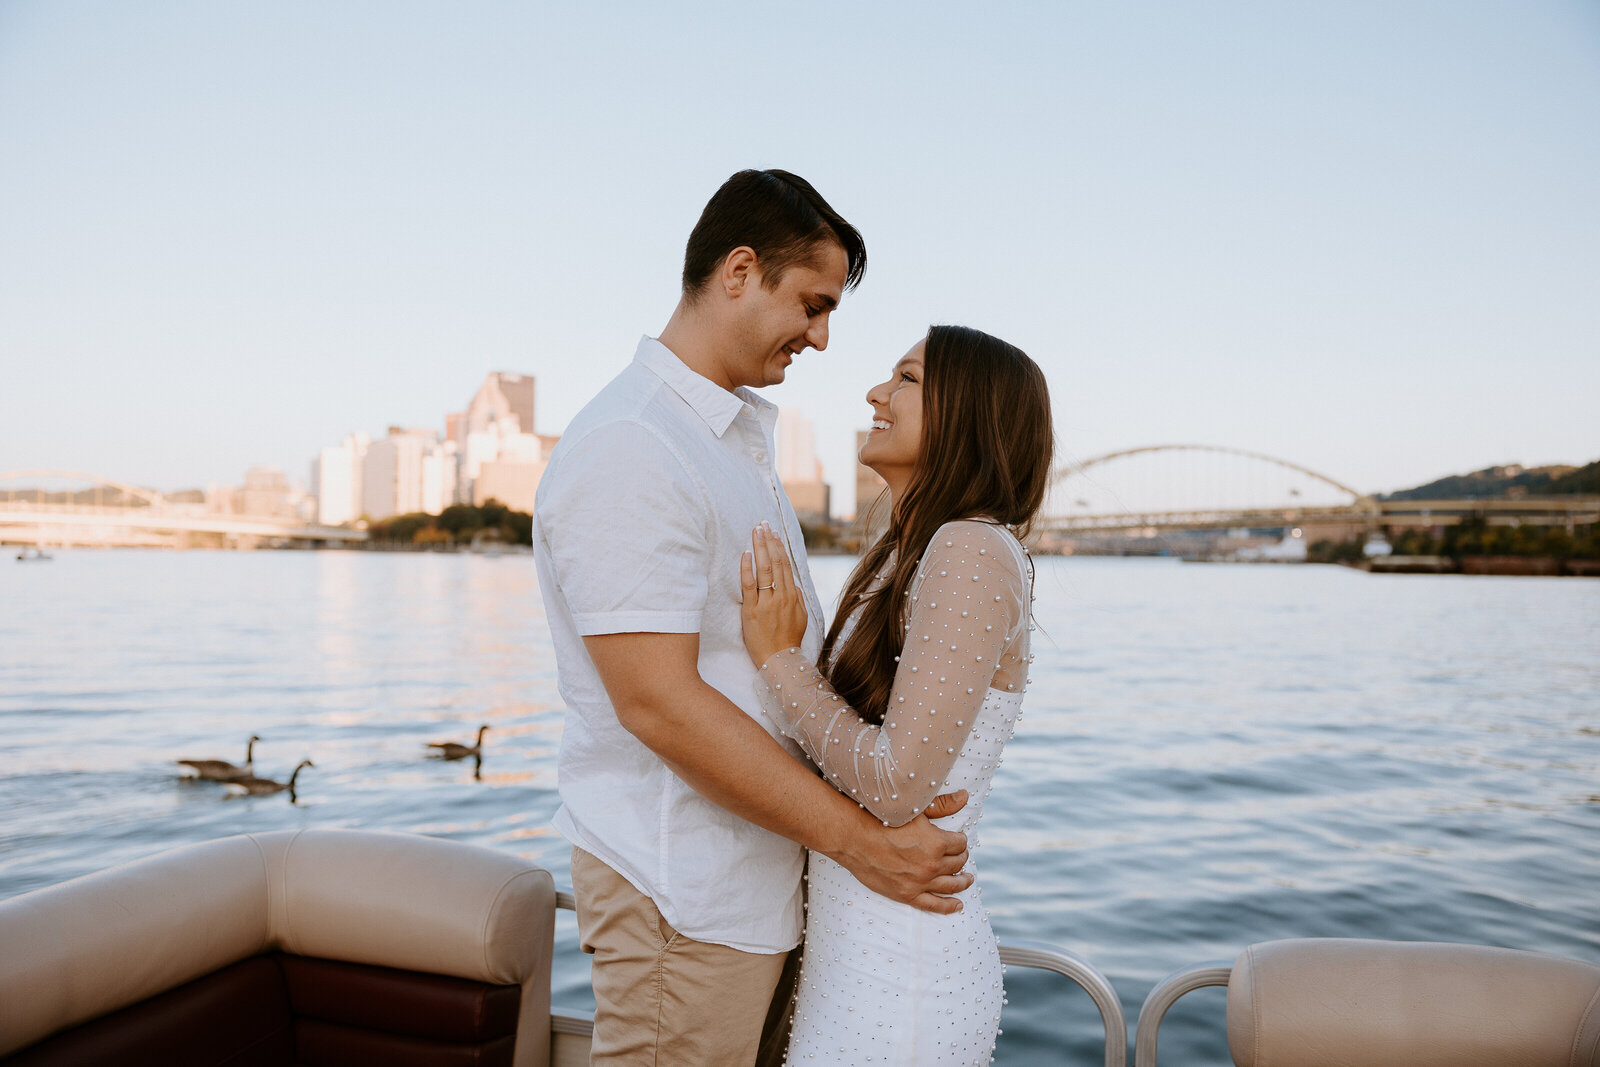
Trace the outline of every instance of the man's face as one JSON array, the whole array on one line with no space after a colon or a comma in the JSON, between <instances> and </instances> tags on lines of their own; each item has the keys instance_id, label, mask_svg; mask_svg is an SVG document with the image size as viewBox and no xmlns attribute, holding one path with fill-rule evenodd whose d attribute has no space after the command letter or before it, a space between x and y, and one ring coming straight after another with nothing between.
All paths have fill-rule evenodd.
<instances>
[{"instance_id":1,"label":"man's face","mask_svg":"<svg viewBox=\"0 0 1600 1067\"><path fill-rule=\"evenodd\" d=\"M816 247L810 263L794 264L784 271L774 289L767 289L757 263L741 297L740 326L741 340L735 366L728 368L734 384L758 388L781 383L793 358L809 347L821 351L827 347L830 314L839 304L848 271L848 259L842 247L831 240Z\"/></svg>"}]
</instances>

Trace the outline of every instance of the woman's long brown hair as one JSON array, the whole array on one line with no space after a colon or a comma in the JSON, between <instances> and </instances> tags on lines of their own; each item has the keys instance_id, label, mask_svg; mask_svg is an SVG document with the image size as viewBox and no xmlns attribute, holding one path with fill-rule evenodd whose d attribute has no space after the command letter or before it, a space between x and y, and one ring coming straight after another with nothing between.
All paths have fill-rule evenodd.
<instances>
[{"instance_id":1,"label":"woman's long brown hair","mask_svg":"<svg viewBox=\"0 0 1600 1067\"><path fill-rule=\"evenodd\" d=\"M909 590L921 558L938 527L949 521L979 517L1006 525L1021 539L1025 538L1047 490L1053 453L1053 431L1047 387L1040 368L1018 348L973 328L935 325L926 337L922 394L922 439L919 457L905 491L894 504L885 532L864 554L845 587L840 608L823 644L819 666L839 695L867 721L882 723L909 615ZM838 641L844 622L857 610L860 616L846 641ZM868 588L893 558L886 580L875 591Z\"/></svg>"}]
</instances>

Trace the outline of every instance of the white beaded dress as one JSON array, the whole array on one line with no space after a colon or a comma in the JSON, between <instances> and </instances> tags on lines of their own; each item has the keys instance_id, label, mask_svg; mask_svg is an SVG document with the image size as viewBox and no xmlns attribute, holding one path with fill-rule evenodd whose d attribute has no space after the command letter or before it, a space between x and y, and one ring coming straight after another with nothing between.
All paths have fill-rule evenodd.
<instances>
[{"instance_id":1,"label":"white beaded dress","mask_svg":"<svg viewBox=\"0 0 1600 1067\"><path fill-rule=\"evenodd\" d=\"M891 826L909 822L940 794L965 788L970 798L965 808L936 825L968 834L969 853L978 850L977 825L1004 745L1016 727L1028 665L1031 569L1023 549L1005 528L985 521L966 520L942 525L925 552L911 586L906 638L882 726L864 723L797 649L777 653L762 666L769 712L837 787ZM811 1064L928 1067L989 1064L1002 1006L1002 968L977 883L960 895L964 910L949 916L926 913L876 894L826 856L810 854L806 941L787 1062L793 1067Z\"/></svg>"}]
</instances>

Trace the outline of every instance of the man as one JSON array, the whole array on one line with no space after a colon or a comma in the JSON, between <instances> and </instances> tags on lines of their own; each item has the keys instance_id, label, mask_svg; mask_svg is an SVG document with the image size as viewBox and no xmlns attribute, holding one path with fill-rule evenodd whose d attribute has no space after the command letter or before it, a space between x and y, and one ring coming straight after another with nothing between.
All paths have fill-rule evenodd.
<instances>
[{"instance_id":1,"label":"man","mask_svg":"<svg viewBox=\"0 0 1600 1067\"><path fill-rule=\"evenodd\" d=\"M788 544L811 616L805 650L816 655L825 620L804 564L800 527L775 475L772 438L776 409L750 390L781 382L796 355L827 346L830 314L865 271L865 249L859 234L805 181L785 171L748 171L733 175L711 199L687 242L681 299L659 339L642 338L633 362L572 420L540 481L534 547L568 715L559 762L560 808L553 821L573 845L572 873L582 946L594 954L595 1064L739 1065L754 1062L769 1004L788 953L801 940L803 846L828 854L880 893L934 912L958 909L949 895L967 888L965 836L938 830L925 817L891 830L825 783L759 710L757 674L743 648L739 612L739 561L755 525L766 521ZM947 815L965 802L960 793L931 811Z\"/></svg>"}]
</instances>

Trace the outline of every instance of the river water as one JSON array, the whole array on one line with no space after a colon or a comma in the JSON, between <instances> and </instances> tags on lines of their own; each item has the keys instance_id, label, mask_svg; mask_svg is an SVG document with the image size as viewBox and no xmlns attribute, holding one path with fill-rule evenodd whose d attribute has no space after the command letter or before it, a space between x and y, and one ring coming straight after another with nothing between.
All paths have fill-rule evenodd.
<instances>
[{"instance_id":1,"label":"river water","mask_svg":"<svg viewBox=\"0 0 1600 1067\"><path fill-rule=\"evenodd\" d=\"M1165 560L1039 559L1037 661L1022 721L987 804L979 866L999 936L1052 941L1085 955L1112 979L1132 1022L1149 987L1180 965L1233 956L1248 943L1298 935L1482 942L1600 961L1600 581L1366 574L1332 567L1186 564ZM0 898L186 843L246 831L306 826L394 829L474 842L535 859L568 883L567 846L550 828L562 707L531 558L337 552L62 551L53 562L0 566ZM1099 1064L1099 1020L1087 997L1063 979L1011 970L1000 1064ZM259 734L257 772L281 777L307 757L295 805L285 795L235 799L219 786L179 780L177 757L242 759L249 734ZM1227 1065L1219 988L1181 1000L1162 1029L1163 1063ZM569 915L558 923L556 1003L588 1007L587 968ZM490 726L482 768L422 759L426 740L469 738L481 722ZM816 559L818 590L835 595L853 560Z\"/></svg>"}]
</instances>

